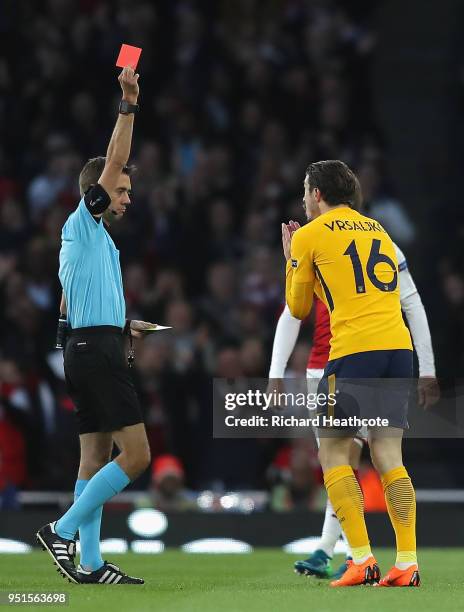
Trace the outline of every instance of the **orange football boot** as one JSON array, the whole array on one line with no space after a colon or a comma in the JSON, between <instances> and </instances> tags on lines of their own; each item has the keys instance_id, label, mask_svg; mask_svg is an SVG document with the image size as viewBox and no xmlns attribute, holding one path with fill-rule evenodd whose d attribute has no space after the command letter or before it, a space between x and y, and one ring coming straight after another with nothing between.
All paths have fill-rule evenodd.
<instances>
[{"instance_id":1,"label":"orange football boot","mask_svg":"<svg viewBox=\"0 0 464 612\"><path fill-rule=\"evenodd\" d=\"M386 587L419 587L421 582L417 564L415 564L404 570L398 569L396 566L392 567L386 575L382 578L377 586Z\"/></svg>"},{"instance_id":2,"label":"orange football boot","mask_svg":"<svg viewBox=\"0 0 464 612\"><path fill-rule=\"evenodd\" d=\"M365 585L373 585L378 583L380 579L380 571L375 559L372 555L362 564L358 565L353 562L348 568L341 578L330 583L330 586L335 587L341 587Z\"/></svg>"}]
</instances>

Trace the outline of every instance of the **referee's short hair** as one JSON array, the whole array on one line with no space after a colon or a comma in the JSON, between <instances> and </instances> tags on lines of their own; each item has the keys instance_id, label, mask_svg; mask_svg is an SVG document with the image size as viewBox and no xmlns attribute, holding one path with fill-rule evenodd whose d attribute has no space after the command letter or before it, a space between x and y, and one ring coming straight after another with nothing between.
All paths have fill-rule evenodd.
<instances>
[{"instance_id":1,"label":"referee's short hair","mask_svg":"<svg viewBox=\"0 0 464 612\"><path fill-rule=\"evenodd\" d=\"M106 157L102 156L89 159L84 166L79 176L79 188L81 197L85 195L90 188L96 185L103 171L106 161ZM135 165L125 165L121 172L130 176L136 171Z\"/></svg>"}]
</instances>

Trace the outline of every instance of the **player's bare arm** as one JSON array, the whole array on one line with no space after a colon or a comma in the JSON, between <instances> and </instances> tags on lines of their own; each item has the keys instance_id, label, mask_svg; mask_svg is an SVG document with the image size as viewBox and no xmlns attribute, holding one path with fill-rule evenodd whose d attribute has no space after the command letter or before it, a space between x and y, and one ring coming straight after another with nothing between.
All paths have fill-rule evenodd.
<instances>
[{"instance_id":1,"label":"player's bare arm","mask_svg":"<svg viewBox=\"0 0 464 612\"><path fill-rule=\"evenodd\" d=\"M60 314L65 315L67 314L67 309L65 297L64 292L62 292L62 294L60 304Z\"/></svg>"},{"instance_id":2,"label":"player's bare arm","mask_svg":"<svg viewBox=\"0 0 464 612\"><path fill-rule=\"evenodd\" d=\"M98 181L98 182L110 196L116 188L123 168L127 164L130 154L134 120L134 113L126 114L119 113L109 144L106 155L106 161L104 169ZM125 67L122 71L118 78L123 94L121 99L131 105L136 105L138 100L139 90L138 80L140 76L130 67ZM102 213L94 216L102 216Z\"/></svg>"}]
</instances>

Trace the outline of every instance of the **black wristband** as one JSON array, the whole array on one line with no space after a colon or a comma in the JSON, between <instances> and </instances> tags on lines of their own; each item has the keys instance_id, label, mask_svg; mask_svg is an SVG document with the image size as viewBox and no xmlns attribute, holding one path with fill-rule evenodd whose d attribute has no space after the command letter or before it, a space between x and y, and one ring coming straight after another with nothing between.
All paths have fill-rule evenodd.
<instances>
[{"instance_id":1,"label":"black wristband","mask_svg":"<svg viewBox=\"0 0 464 612\"><path fill-rule=\"evenodd\" d=\"M119 105L119 113L125 115L138 112L139 108L139 104L131 104L126 100L121 100L120 104Z\"/></svg>"},{"instance_id":2,"label":"black wristband","mask_svg":"<svg viewBox=\"0 0 464 612\"><path fill-rule=\"evenodd\" d=\"M56 336L55 348L64 350L66 342L67 332L68 327L66 314L60 313L57 329Z\"/></svg>"}]
</instances>

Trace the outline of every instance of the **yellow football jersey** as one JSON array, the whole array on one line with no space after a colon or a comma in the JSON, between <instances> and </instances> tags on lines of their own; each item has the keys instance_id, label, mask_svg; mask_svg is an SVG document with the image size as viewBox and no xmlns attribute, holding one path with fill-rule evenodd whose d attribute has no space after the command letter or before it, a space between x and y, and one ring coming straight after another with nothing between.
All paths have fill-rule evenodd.
<instances>
[{"instance_id":1,"label":"yellow football jersey","mask_svg":"<svg viewBox=\"0 0 464 612\"><path fill-rule=\"evenodd\" d=\"M360 352L379 350L412 349L410 334L403 320L401 312L397 258L392 240L379 223L346 206L332 209L296 231L292 238L290 258L287 263L286 276L286 300L292 315L300 319L306 318L311 309L314 291L329 309L332 338L329 360Z\"/></svg>"}]
</instances>

